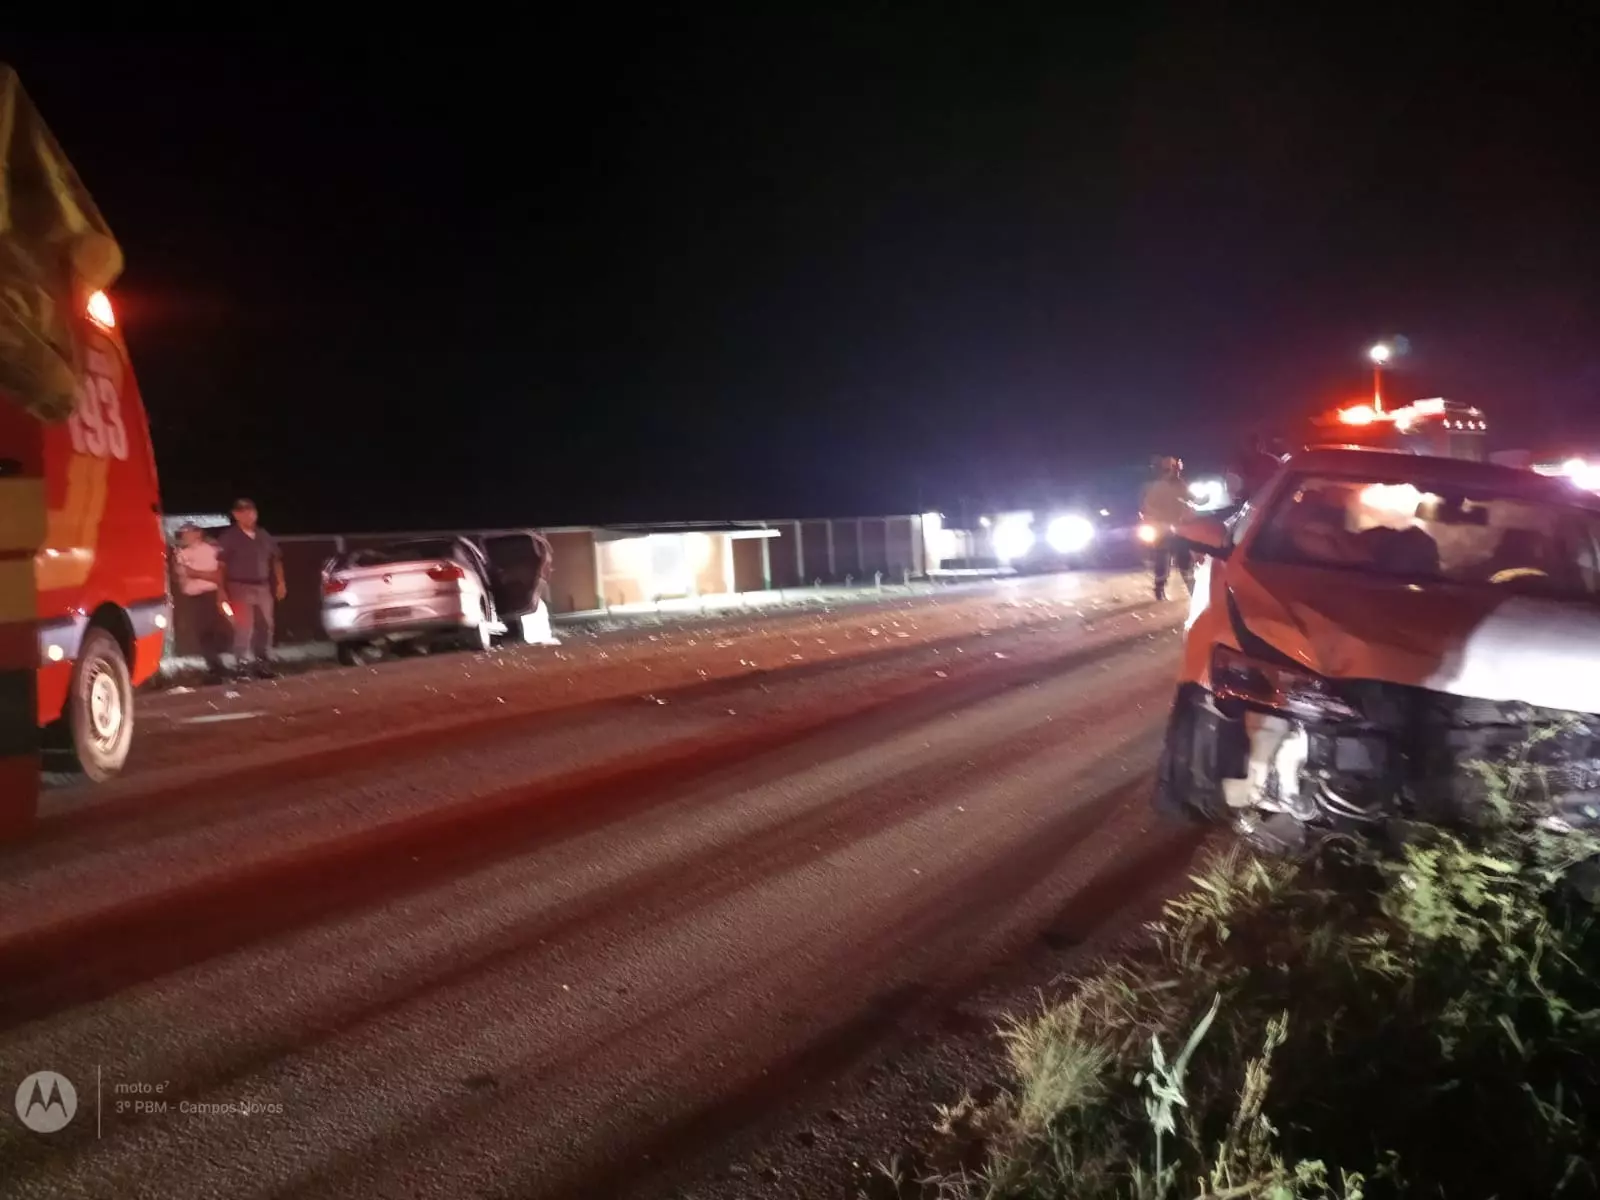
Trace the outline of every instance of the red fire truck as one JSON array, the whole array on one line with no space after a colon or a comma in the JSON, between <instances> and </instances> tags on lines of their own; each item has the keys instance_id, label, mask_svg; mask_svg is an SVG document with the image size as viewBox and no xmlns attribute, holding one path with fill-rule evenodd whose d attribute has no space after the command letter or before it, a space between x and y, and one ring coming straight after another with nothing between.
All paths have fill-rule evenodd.
<instances>
[{"instance_id":1,"label":"red fire truck","mask_svg":"<svg viewBox=\"0 0 1600 1200\"><path fill-rule=\"evenodd\" d=\"M122 255L95 206L9 68L0 64L0 285L11 302L0 306L0 834L26 829L35 815L41 765L76 768L94 780L106 779L122 768L132 738L134 689L158 670L170 611L157 479L146 417L107 287L121 273Z\"/></svg>"}]
</instances>

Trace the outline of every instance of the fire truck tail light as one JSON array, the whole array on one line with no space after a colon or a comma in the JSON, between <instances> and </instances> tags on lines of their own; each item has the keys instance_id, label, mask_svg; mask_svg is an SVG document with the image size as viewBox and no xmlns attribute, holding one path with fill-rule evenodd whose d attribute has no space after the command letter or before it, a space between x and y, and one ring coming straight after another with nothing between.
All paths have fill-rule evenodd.
<instances>
[{"instance_id":1,"label":"fire truck tail light","mask_svg":"<svg viewBox=\"0 0 1600 1200\"><path fill-rule=\"evenodd\" d=\"M97 290L90 295L87 302L87 312L90 319L103 328L110 329L115 328L115 314L109 298L104 291Z\"/></svg>"}]
</instances>

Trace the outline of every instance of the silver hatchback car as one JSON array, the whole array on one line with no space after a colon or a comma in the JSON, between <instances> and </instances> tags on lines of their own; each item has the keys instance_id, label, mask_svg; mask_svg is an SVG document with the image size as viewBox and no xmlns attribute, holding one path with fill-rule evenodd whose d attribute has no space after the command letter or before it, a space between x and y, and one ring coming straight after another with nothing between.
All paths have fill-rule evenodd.
<instances>
[{"instance_id":1,"label":"silver hatchback car","mask_svg":"<svg viewBox=\"0 0 1600 1200\"><path fill-rule=\"evenodd\" d=\"M407 539L341 554L324 564L322 579L322 623L327 636L336 643L339 660L348 665L364 662L383 648L416 649L450 644L480 650L522 629L520 618L538 607L539 547L531 535L507 534L477 540L448 536Z\"/></svg>"}]
</instances>

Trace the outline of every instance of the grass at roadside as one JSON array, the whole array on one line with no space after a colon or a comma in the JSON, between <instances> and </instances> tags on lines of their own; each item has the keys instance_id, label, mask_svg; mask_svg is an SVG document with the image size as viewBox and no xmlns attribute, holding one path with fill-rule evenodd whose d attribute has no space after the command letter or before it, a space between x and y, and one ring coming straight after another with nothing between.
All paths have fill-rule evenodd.
<instances>
[{"instance_id":1,"label":"grass at roadside","mask_svg":"<svg viewBox=\"0 0 1600 1200\"><path fill-rule=\"evenodd\" d=\"M1543 830L1538 806L1517 795L1518 778L1493 779L1493 804L1483 826L1462 833L1423 828L1392 853L1363 844L1333 843L1306 861L1271 860L1237 849L1210 862L1187 894L1169 903L1141 954L1082 980L1003 1030L1012 1075L987 1104L966 1100L943 1112L940 1130L916 1156L885 1163L886 1195L995 1200L1188 1197L1575 1196L1600 1193L1600 935L1595 909L1569 886L1575 864L1600 849L1592 838Z\"/></svg>"}]
</instances>

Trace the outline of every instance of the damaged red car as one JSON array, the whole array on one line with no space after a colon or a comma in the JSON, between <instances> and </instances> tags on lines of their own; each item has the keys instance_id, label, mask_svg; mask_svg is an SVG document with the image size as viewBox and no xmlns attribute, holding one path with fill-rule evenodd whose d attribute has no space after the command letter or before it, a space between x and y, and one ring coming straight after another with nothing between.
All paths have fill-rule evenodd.
<instances>
[{"instance_id":1,"label":"damaged red car","mask_svg":"<svg viewBox=\"0 0 1600 1200\"><path fill-rule=\"evenodd\" d=\"M1156 803L1163 812L1233 825L1258 841L1292 849L1320 829L1350 831L1398 818L1448 823L1469 820L1486 798L1479 764L1519 760L1537 766L1555 823L1600 825L1600 498L1559 479L1483 463L1341 447L1293 456L1246 507L1226 522L1198 517L1179 532L1203 557L1188 616L1181 676L1160 763Z\"/></svg>"}]
</instances>

